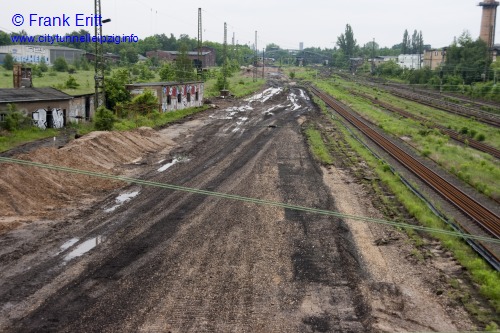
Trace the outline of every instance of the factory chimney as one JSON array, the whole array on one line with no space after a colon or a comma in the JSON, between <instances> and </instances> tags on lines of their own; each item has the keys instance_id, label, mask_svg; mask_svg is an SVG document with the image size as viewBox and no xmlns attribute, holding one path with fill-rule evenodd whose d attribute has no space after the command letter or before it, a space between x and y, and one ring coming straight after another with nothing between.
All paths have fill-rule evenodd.
<instances>
[{"instance_id":1,"label":"factory chimney","mask_svg":"<svg viewBox=\"0 0 500 333\"><path fill-rule=\"evenodd\" d=\"M495 38L496 20L497 8L500 3L494 0L486 0L479 3L479 6L483 7L482 21L481 22L480 38L485 41L490 49L494 47Z\"/></svg>"}]
</instances>

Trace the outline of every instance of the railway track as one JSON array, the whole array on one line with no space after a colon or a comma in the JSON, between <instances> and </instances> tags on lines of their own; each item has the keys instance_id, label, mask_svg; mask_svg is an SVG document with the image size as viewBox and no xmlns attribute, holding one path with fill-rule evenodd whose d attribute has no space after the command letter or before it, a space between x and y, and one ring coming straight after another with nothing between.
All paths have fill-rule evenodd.
<instances>
[{"instance_id":1,"label":"railway track","mask_svg":"<svg viewBox=\"0 0 500 333\"><path fill-rule=\"evenodd\" d=\"M352 112L348 111L346 107L328 95L316 88L311 86L312 92L320 98L345 119L364 134L385 151L418 177L446 200L452 204L472 220L476 225L480 227L475 229L481 230L483 234L489 237L500 239L500 217L483 205L475 200L414 158L382 135L373 129ZM500 265L499 250L494 245L479 241L474 243L476 250L494 267L500 271ZM462 232L470 233L469 228L462 223L459 226Z\"/></svg>"},{"instance_id":2,"label":"railway track","mask_svg":"<svg viewBox=\"0 0 500 333\"><path fill-rule=\"evenodd\" d=\"M500 115L493 113L480 110L479 107L470 107L451 102L446 100L442 100L442 96L438 97L434 96L431 94L423 94L411 91L396 84L383 82L378 82L378 80L370 79L369 81L365 80L361 81L361 80L345 74L346 73L336 73L342 78L350 81L354 81L360 84L372 86L382 89L396 96L448 112L454 114L460 115L467 118L472 118L480 122L491 125L496 127L500 127Z\"/></svg>"},{"instance_id":3,"label":"railway track","mask_svg":"<svg viewBox=\"0 0 500 333\"><path fill-rule=\"evenodd\" d=\"M500 115L461 105L433 97L420 94L406 90L385 85L384 89L396 96L429 106L451 113L474 119L480 122L488 124L496 127L500 127Z\"/></svg>"},{"instance_id":4,"label":"railway track","mask_svg":"<svg viewBox=\"0 0 500 333\"><path fill-rule=\"evenodd\" d=\"M481 100L473 100L464 96L463 94L451 92L444 92L444 93L429 89L416 87L412 85L406 84L402 84L390 82L386 82L383 84L388 85L402 89L411 90L422 95L428 95L440 99L451 99L457 102L454 103L461 103L466 104L471 107L479 109L484 108L492 109L495 114L500 114L500 104L497 102Z\"/></svg>"},{"instance_id":5,"label":"railway track","mask_svg":"<svg viewBox=\"0 0 500 333\"><path fill-rule=\"evenodd\" d=\"M369 95L352 90L349 92L357 96L370 100L374 104L378 105L385 109L399 114L407 118L413 119L418 121L428 127L435 128L442 132L444 134L457 141L467 145L473 148L478 150L489 154L499 159L500 159L500 150L476 140L460 134L457 132L440 125L433 123L427 119L423 117L418 116L385 102L383 102Z\"/></svg>"}]
</instances>

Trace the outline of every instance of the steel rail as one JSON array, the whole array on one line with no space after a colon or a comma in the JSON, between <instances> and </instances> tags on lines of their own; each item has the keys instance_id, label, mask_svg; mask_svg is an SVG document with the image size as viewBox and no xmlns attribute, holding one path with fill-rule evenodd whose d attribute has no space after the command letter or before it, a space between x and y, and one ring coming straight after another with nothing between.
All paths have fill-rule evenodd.
<instances>
[{"instance_id":1,"label":"steel rail","mask_svg":"<svg viewBox=\"0 0 500 333\"><path fill-rule=\"evenodd\" d=\"M439 195L452 204L469 217L488 234L496 238L500 238L500 217L483 205L478 202L450 183L407 153L389 140L373 129L349 111L342 105L331 97L314 87L311 87L312 91L340 115L364 134L429 186L435 190ZM500 260L497 254L486 245L481 242L481 247L485 248L488 253L496 260L497 266ZM468 232L467 228L461 224L462 230Z\"/></svg>"},{"instance_id":2,"label":"steel rail","mask_svg":"<svg viewBox=\"0 0 500 333\"><path fill-rule=\"evenodd\" d=\"M446 127L434 123L423 117L418 116L385 102L376 99L369 95L351 90L350 92L354 95L370 100L371 102L384 108L388 110L399 114L407 118L413 119L419 121L424 125L428 127L432 127L437 129L451 138L468 146L478 150L489 154L496 158L500 159L500 150L486 144L463 135Z\"/></svg>"}]
</instances>

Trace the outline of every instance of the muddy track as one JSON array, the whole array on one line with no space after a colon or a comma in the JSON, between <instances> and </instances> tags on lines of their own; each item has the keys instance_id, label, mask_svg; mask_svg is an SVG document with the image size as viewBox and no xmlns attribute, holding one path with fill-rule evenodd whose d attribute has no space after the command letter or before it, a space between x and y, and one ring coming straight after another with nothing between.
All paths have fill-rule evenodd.
<instances>
[{"instance_id":1,"label":"muddy track","mask_svg":"<svg viewBox=\"0 0 500 333\"><path fill-rule=\"evenodd\" d=\"M14 270L16 258L5 258L4 265L12 272L0 286L3 319L8 319L1 328L8 332L77 332L89 331L112 332L215 332L238 331L299 332L371 331L370 307L362 296L359 284L365 275L348 227L339 219L161 189L129 186L127 190L141 192L125 205L107 213L103 208L112 205L112 198L98 204L54 232L61 241L31 250L34 264L27 270ZM192 136L183 139L183 144L168 156L155 156L144 168L142 179L334 210L335 202L322 178L322 173L311 157L302 135L298 117L312 111L311 102L297 88L286 92L278 91L266 102L247 102L253 109L221 110L212 114L213 118ZM68 261L68 253L84 241L95 239L100 242L95 249ZM180 156L185 158L165 172L158 172L160 158L170 160ZM77 238L78 242L58 252L63 240ZM37 252L52 251L54 255L37 258Z\"/></svg>"}]
</instances>

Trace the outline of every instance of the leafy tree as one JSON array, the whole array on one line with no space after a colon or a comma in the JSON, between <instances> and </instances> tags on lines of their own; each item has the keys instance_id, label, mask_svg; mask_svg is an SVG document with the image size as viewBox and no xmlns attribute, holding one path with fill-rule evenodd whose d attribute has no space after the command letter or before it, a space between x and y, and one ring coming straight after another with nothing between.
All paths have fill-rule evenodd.
<instances>
[{"instance_id":1,"label":"leafy tree","mask_svg":"<svg viewBox=\"0 0 500 333\"><path fill-rule=\"evenodd\" d=\"M66 72L68 69L68 65L64 57L59 57L55 59L53 65L54 70L58 71L59 72Z\"/></svg>"},{"instance_id":2,"label":"leafy tree","mask_svg":"<svg viewBox=\"0 0 500 333\"><path fill-rule=\"evenodd\" d=\"M153 36L146 37L144 40L140 40L137 46L138 50L137 49L138 53L142 54L146 54L146 52L160 50L158 49L162 49L162 45L160 41L160 37L157 35Z\"/></svg>"},{"instance_id":3,"label":"leafy tree","mask_svg":"<svg viewBox=\"0 0 500 333\"><path fill-rule=\"evenodd\" d=\"M385 62L376 67L376 73L382 76L389 77L396 77L400 76L403 72L403 70L396 62L391 60L392 61Z\"/></svg>"},{"instance_id":4,"label":"leafy tree","mask_svg":"<svg viewBox=\"0 0 500 333\"><path fill-rule=\"evenodd\" d=\"M109 110L102 106L96 110L95 118L94 116L94 122L96 130L103 131L111 131L113 128L114 124L117 120L115 116L112 111Z\"/></svg>"},{"instance_id":5,"label":"leafy tree","mask_svg":"<svg viewBox=\"0 0 500 333\"><path fill-rule=\"evenodd\" d=\"M157 98L151 90L147 90L142 94L135 97L128 105L132 110L141 114L148 114L151 112L157 111L159 103Z\"/></svg>"},{"instance_id":6,"label":"leafy tree","mask_svg":"<svg viewBox=\"0 0 500 333\"><path fill-rule=\"evenodd\" d=\"M403 41L401 45L401 53L404 54L408 54L410 51L410 41L409 37L408 30L405 29L405 31L403 37Z\"/></svg>"},{"instance_id":7,"label":"leafy tree","mask_svg":"<svg viewBox=\"0 0 500 333\"><path fill-rule=\"evenodd\" d=\"M130 100L130 93L126 88L126 84L129 84L131 79L128 69L119 69L110 76L105 76L105 81L106 103L108 108L114 109L117 104L120 103L126 102Z\"/></svg>"},{"instance_id":8,"label":"leafy tree","mask_svg":"<svg viewBox=\"0 0 500 333\"><path fill-rule=\"evenodd\" d=\"M195 79L195 74L193 64L189 58L187 54L187 46L184 44L182 44L180 54L175 63L175 67L176 77L178 81L189 81Z\"/></svg>"},{"instance_id":9,"label":"leafy tree","mask_svg":"<svg viewBox=\"0 0 500 333\"><path fill-rule=\"evenodd\" d=\"M24 128L27 128L31 126L31 122L30 119L20 112L18 110L16 104L7 104L7 115L3 124L4 128L9 131L13 131Z\"/></svg>"},{"instance_id":10,"label":"leafy tree","mask_svg":"<svg viewBox=\"0 0 500 333\"><path fill-rule=\"evenodd\" d=\"M451 45L449 47L446 54L446 60L443 69L444 76L461 76L465 84L469 84L483 80L483 74L486 74L485 71L491 64L491 59L487 45L481 38L474 41L468 32L466 31Z\"/></svg>"},{"instance_id":11,"label":"leafy tree","mask_svg":"<svg viewBox=\"0 0 500 333\"><path fill-rule=\"evenodd\" d=\"M345 29L345 33L340 35L337 40L337 44L342 51L343 51L347 58L351 58L351 57L355 56L358 47L357 42L354 38L354 34L352 29L350 25L348 24L347 24Z\"/></svg>"},{"instance_id":12,"label":"leafy tree","mask_svg":"<svg viewBox=\"0 0 500 333\"><path fill-rule=\"evenodd\" d=\"M14 66L14 59L12 55L10 54L6 54L4 58L4 62L3 67L7 70L12 70Z\"/></svg>"},{"instance_id":13,"label":"leafy tree","mask_svg":"<svg viewBox=\"0 0 500 333\"><path fill-rule=\"evenodd\" d=\"M2 31L0 31L0 46L11 45L12 43L10 36L10 35Z\"/></svg>"},{"instance_id":14,"label":"leafy tree","mask_svg":"<svg viewBox=\"0 0 500 333\"><path fill-rule=\"evenodd\" d=\"M173 81L176 79L176 75L174 66L170 63L164 63L159 72L160 77L161 81Z\"/></svg>"},{"instance_id":15,"label":"leafy tree","mask_svg":"<svg viewBox=\"0 0 500 333\"><path fill-rule=\"evenodd\" d=\"M126 45L120 52L121 58L122 61L126 63L133 64L137 63L139 59L138 57L138 53L134 46L130 45Z\"/></svg>"}]
</instances>

